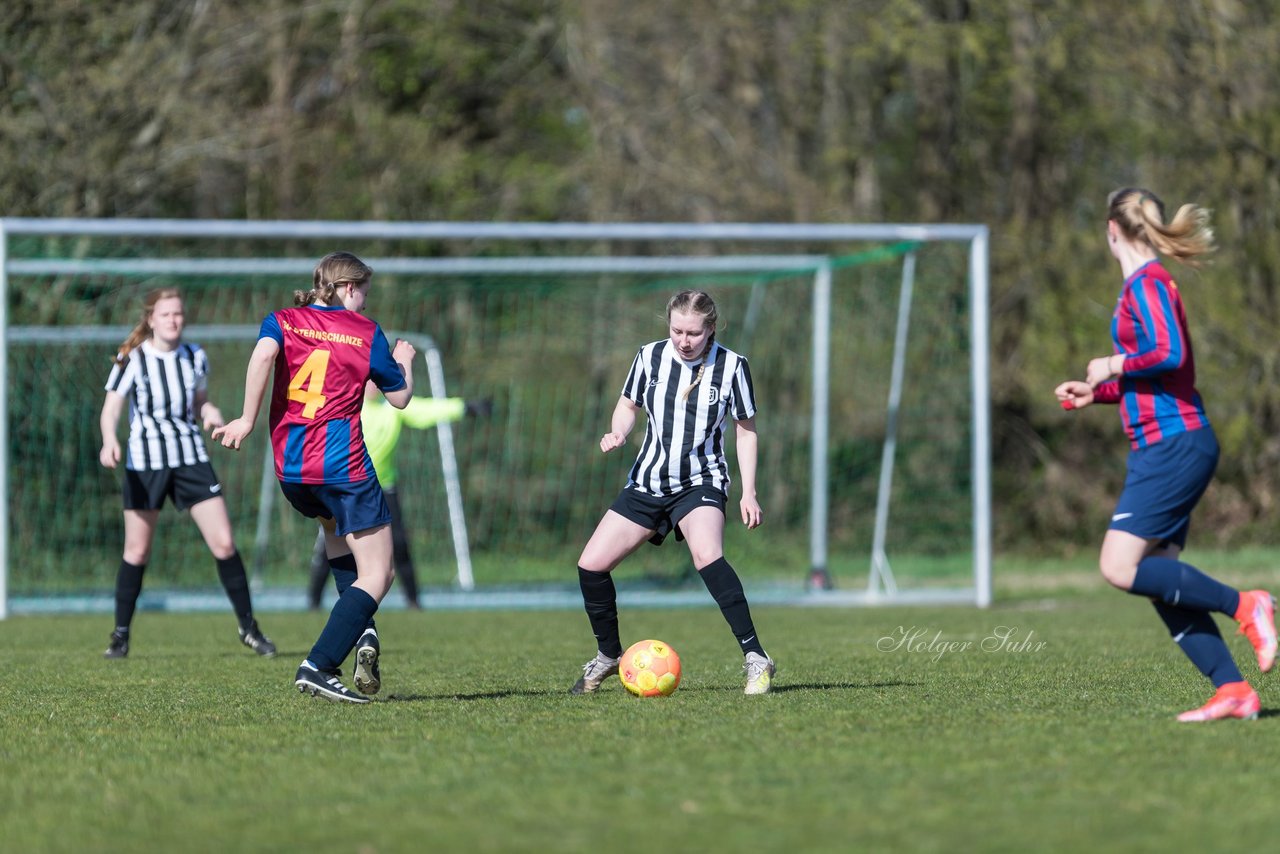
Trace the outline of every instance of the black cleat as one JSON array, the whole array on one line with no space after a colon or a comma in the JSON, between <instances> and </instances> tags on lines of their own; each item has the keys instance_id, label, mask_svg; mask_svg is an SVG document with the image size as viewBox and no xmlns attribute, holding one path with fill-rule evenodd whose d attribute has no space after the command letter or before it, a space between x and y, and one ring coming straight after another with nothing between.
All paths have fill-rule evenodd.
<instances>
[{"instance_id":1,"label":"black cleat","mask_svg":"<svg viewBox=\"0 0 1280 854\"><path fill-rule=\"evenodd\" d=\"M370 703L369 699L351 691L342 684L339 678L341 671L325 672L317 670L310 662L304 661L297 671L295 685L301 693L337 702L345 702L363 704Z\"/></svg>"},{"instance_id":2,"label":"black cleat","mask_svg":"<svg viewBox=\"0 0 1280 854\"><path fill-rule=\"evenodd\" d=\"M239 629L239 635L241 642L259 655L265 657L273 657L276 653L276 647L273 642L262 633L255 618L247 629Z\"/></svg>"},{"instance_id":3,"label":"black cleat","mask_svg":"<svg viewBox=\"0 0 1280 854\"><path fill-rule=\"evenodd\" d=\"M380 645L376 633L372 631L366 631L359 640L356 649L356 662L354 670L354 682L357 689L362 693L368 695L377 694L381 687L379 662L380 652Z\"/></svg>"},{"instance_id":4,"label":"black cleat","mask_svg":"<svg viewBox=\"0 0 1280 854\"><path fill-rule=\"evenodd\" d=\"M109 640L109 645L103 654L104 658L109 659L122 659L128 656L129 648L128 634L123 634L118 631L113 631Z\"/></svg>"}]
</instances>

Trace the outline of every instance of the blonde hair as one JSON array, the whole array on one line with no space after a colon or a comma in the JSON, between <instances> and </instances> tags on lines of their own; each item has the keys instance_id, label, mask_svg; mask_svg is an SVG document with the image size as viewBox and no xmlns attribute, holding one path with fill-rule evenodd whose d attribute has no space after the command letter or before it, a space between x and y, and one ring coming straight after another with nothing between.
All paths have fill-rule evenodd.
<instances>
[{"instance_id":1,"label":"blonde hair","mask_svg":"<svg viewBox=\"0 0 1280 854\"><path fill-rule=\"evenodd\" d=\"M145 296L143 302L143 312L140 320L119 347L114 361L119 365L124 365L130 353L145 341L152 337L152 330L150 326L150 320L157 304L161 299L176 298L181 299L181 292L175 287L166 287L149 291Z\"/></svg>"},{"instance_id":2,"label":"blonde hair","mask_svg":"<svg viewBox=\"0 0 1280 854\"><path fill-rule=\"evenodd\" d=\"M339 285L346 284L364 285L371 280L373 270L352 253L343 251L328 254L320 260L313 273L313 288L309 291L298 290L294 292L294 302L297 307L306 306L318 301L326 305L334 305Z\"/></svg>"},{"instance_id":3,"label":"blonde hair","mask_svg":"<svg viewBox=\"0 0 1280 854\"><path fill-rule=\"evenodd\" d=\"M699 315L703 318L704 328L710 328L711 332L703 353L703 360L693 381L682 393L682 400L687 400L693 389L700 383L706 368L705 355L709 353L715 341L715 335L718 322L718 310L714 301L706 292L695 290L686 290L677 293L670 298L666 307L666 317L669 324L673 312Z\"/></svg>"},{"instance_id":4,"label":"blonde hair","mask_svg":"<svg viewBox=\"0 0 1280 854\"><path fill-rule=\"evenodd\" d=\"M1183 204L1168 225L1164 221L1164 203L1151 191L1140 188L1124 188L1112 192L1108 197L1108 218L1116 223L1128 239L1145 243L1157 252L1192 266L1199 266L1198 256L1210 253L1216 248L1208 210L1192 204Z\"/></svg>"}]
</instances>

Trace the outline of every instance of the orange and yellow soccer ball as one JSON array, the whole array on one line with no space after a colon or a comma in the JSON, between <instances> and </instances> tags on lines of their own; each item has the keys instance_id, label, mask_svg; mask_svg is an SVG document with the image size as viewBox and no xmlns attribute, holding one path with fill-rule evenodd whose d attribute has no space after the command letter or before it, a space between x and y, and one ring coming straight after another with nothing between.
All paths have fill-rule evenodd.
<instances>
[{"instance_id":1,"label":"orange and yellow soccer ball","mask_svg":"<svg viewBox=\"0 0 1280 854\"><path fill-rule=\"evenodd\" d=\"M679 685L681 674L681 662L675 650L662 641L650 639L638 642L625 651L619 663L619 677L624 687L633 694L640 697L669 696Z\"/></svg>"}]
</instances>

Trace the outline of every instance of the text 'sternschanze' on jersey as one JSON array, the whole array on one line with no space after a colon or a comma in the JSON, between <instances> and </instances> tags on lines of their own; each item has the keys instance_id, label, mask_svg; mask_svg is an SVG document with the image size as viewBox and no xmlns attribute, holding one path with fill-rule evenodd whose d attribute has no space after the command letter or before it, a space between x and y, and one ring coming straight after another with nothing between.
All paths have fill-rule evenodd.
<instances>
[{"instance_id":1,"label":"text 'sternschanze' on jersey","mask_svg":"<svg viewBox=\"0 0 1280 854\"><path fill-rule=\"evenodd\" d=\"M280 347L275 369L269 420L277 477L284 482L311 484L359 482L375 475L363 438L360 419L366 381L371 378L383 392L404 388L405 382L400 366L393 360L387 339L377 323L361 314L343 308L315 305L277 310L263 320L259 338L273 338Z\"/></svg>"}]
</instances>

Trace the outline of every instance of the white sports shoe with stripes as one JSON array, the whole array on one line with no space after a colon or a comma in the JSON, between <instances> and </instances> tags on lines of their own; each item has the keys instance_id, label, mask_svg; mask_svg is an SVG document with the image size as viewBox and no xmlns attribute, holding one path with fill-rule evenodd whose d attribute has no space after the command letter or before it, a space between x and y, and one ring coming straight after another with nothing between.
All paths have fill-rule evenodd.
<instances>
[{"instance_id":1,"label":"white sports shoe with stripes","mask_svg":"<svg viewBox=\"0 0 1280 854\"><path fill-rule=\"evenodd\" d=\"M295 685L301 693L337 702L346 702L358 704L365 704L371 702L368 698L351 691L343 685L339 678L340 671L326 672L320 671L309 661L304 661L298 669L295 680Z\"/></svg>"}]
</instances>

